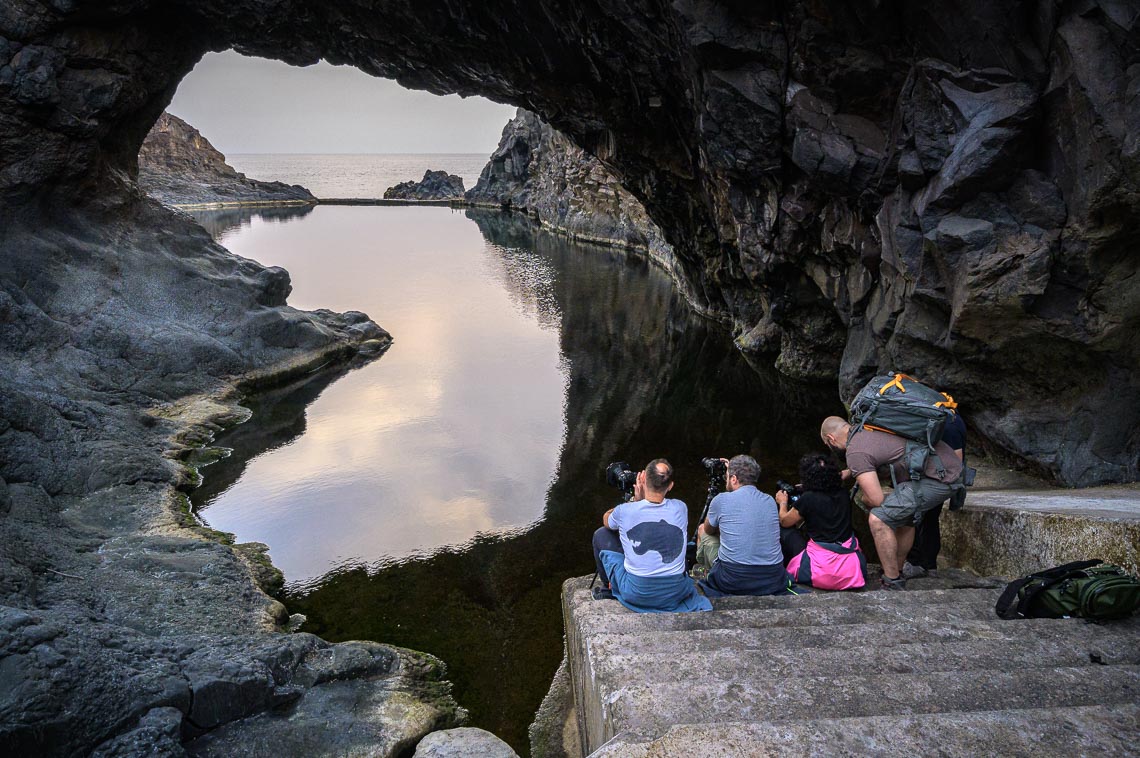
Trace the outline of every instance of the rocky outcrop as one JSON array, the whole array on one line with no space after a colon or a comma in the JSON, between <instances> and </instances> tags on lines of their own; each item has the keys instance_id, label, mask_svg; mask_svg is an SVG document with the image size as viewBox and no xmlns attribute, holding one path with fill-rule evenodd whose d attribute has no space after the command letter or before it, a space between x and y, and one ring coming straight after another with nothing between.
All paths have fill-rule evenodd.
<instances>
[{"instance_id":1,"label":"rocky outcrop","mask_svg":"<svg viewBox=\"0 0 1140 758\"><path fill-rule=\"evenodd\" d=\"M381 645L331 645L309 635L281 634L285 608L258 589L279 580L255 546L230 546L231 538L198 525L181 490L194 486L196 465L213 457L201 447L222 427L243 419L234 391L307 373L324 364L366 360L386 348L390 337L361 313L300 312L283 305L291 287L287 273L232 256L187 218L148 201L135 208L148 222L137 226L112 217L59 216L50 234L15 223L0 229L0 320L0 472L0 655L5 661L0 694L0 742L6 754L181 754L180 742L203 735L240 734L260 721L224 726L269 710L296 717L290 724L327 723L349 699L369 703L335 732L377 749L399 754L431 729L460 720L436 660ZM306 752L303 729L275 727L274 743L285 753Z\"/></svg>"},{"instance_id":2,"label":"rocky outcrop","mask_svg":"<svg viewBox=\"0 0 1140 758\"><path fill-rule=\"evenodd\" d=\"M316 202L316 198L304 187L276 182L267 182L250 179L227 164L224 155L218 151L195 128L176 116L163 112L149 132L138 153L138 184L143 191L166 205L177 206L221 207L234 205L309 204Z\"/></svg>"},{"instance_id":3,"label":"rocky outcrop","mask_svg":"<svg viewBox=\"0 0 1140 758\"><path fill-rule=\"evenodd\" d=\"M417 747L414 755L418 758L518 758L517 753L504 742L489 732L474 728L460 728L434 732L423 739Z\"/></svg>"},{"instance_id":4,"label":"rocky outcrop","mask_svg":"<svg viewBox=\"0 0 1140 758\"><path fill-rule=\"evenodd\" d=\"M461 199L464 194L463 179L456 175L450 175L443 171L437 171L427 170L419 182L408 181L399 183L384 192L384 199L421 200L442 200Z\"/></svg>"},{"instance_id":5,"label":"rocky outcrop","mask_svg":"<svg viewBox=\"0 0 1140 758\"><path fill-rule=\"evenodd\" d=\"M300 64L326 59L438 93L480 94L526 107L600 161L645 208L673 248L686 291L700 309L733 323L743 350L770 357L791 375L836 377L845 397L878 369L905 369L959 396L978 438L1063 483L1084 484L1137 477L1140 415L1140 304L1135 255L1140 188L1135 90L1140 22L1125 6L1107 0L920 3L833 0L772 5L720 2L629 0L588 8L543 1L499 0L458 11L449 3L388 2L380 10L348 3L186 2L45 6L32 0L16 0L0 16L0 97L4 110L0 197L9 209L119 205L131 196L138 148L180 80L206 50L230 48Z\"/></svg>"},{"instance_id":6,"label":"rocky outcrop","mask_svg":"<svg viewBox=\"0 0 1140 758\"><path fill-rule=\"evenodd\" d=\"M475 186L466 193L465 200L474 205L522 211L537 219L543 226L578 239L645 250L671 271L674 264L672 250L640 202L624 189L611 171L533 113L520 108L515 117L504 128L499 145L484 168Z\"/></svg>"}]
</instances>

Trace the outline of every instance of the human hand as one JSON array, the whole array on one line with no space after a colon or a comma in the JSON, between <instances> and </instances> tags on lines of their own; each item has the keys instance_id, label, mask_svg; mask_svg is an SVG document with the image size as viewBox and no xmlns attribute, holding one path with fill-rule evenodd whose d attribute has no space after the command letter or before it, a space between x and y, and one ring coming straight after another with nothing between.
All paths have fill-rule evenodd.
<instances>
[{"instance_id":1,"label":"human hand","mask_svg":"<svg viewBox=\"0 0 1140 758\"><path fill-rule=\"evenodd\" d=\"M634 501L639 501L645 498L645 483L646 479L644 469L637 474L633 491L633 497Z\"/></svg>"},{"instance_id":2,"label":"human hand","mask_svg":"<svg viewBox=\"0 0 1140 758\"><path fill-rule=\"evenodd\" d=\"M780 508L783 509L787 507L788 501L788 494L783 490L778 490L775 496L775 500Z\"/></svg>"}]
</instances>

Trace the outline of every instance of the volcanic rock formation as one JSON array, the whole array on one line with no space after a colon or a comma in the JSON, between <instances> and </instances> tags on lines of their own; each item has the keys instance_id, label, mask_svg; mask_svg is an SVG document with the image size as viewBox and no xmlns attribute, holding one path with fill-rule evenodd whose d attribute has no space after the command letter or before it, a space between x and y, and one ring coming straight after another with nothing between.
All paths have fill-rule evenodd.
<instances>
[{"instance_id":1,"label":"volcanic rock formation","mask_svg":"<svg viewBox=\"0 0 1140 758\"><path fill-rule=\"evenodd\" d=\"M141 146L138 157L139 167L138 184L143 191L166 205L224 206L250 204L313 204L317 199L304 187L276 182L267 182L250 179L227 164L224 155L215 149L197 129L175 116L164 112L152 128Z\"/></svg>"},{"instance_id":2,"label":"volcanic rock formation","mask_svg":"<svg viewBox=\"0 0 1140 758\"><path fill-rule=\"evenodd\" d=\"M672 251L640 202L626 191L611 171L533 113L520 108L515 116L504 128L500 142L474 187L466 193L465 200L474 205L516 210L529 214L546 227L579 239L645 250L670 271L674 265Z\"/></svg>"},{"instance_id":3,"label":"volcanic rock formation","mask_svg":"<svg viewBox=\"0 0 1140 758\"><path fill-rule=\"evenodd\" d=\"M905 369L955 393L980 439L1069 484L1136 478L1140 417L1137 244L1140 23L1131 4L1115 2L842 2L763 4L705 0L626 0L588 9L541 1L503 0L460 9L443 0L386 3L381 10L347 3L151 2L52 5L16 0L0 13L0 96L5 110L0 192L7 207L39 216L46 207L122 208L131 196L138 147L181 79L205 51L233 48L302 65L323 58L438 93L480 94L529 108L611 169L662 230L697 306L732 323L745 350L778 353L778 366L792 375L837 376L846 397L877 369Z\"/></svg>"},{"instance_id":4,"label":"volcanic rock formation","mask_svg":"<svg viewBox=\"0 0 1140 758\"><path fill-rule=\"evenodd\" d=\"M427 170L419 182L408 181L399 183L387 189L384 193L384 199L425 200L439 200L462 199L464 192L462 177L455 175L450 175L443 171L435 171Z\"/></svg>"}]
</instances>

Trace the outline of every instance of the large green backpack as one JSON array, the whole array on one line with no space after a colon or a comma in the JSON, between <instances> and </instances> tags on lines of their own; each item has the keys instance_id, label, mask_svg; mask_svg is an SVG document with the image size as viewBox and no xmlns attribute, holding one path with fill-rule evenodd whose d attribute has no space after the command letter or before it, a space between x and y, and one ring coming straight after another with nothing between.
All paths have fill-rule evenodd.
<instances>
[{"instance_id":1,"label":"large green backpack","mask_svg":"<svg viewBox=\"0 0 1140 758\"><path fill-rule=\"evenodd\" d=\"M1077 616L1094 620L1107 620L1127 617L1140 607L1140 581L1116 566L1102 563L1099 559L1066 564L1036 573L1009 583L996 604L995 609L1000 618L1011 619L1022 617L1060 618Z\"/></svg>"},{"instance_id":2,"label":"large green backpack","mask_svg":"<svg viewBox=\"0 0 1140 758\"><path fill-rule=\"evenodd\" d=\"M944 427L957 405L951 396L932 389L905 374L897 373L873 378L856 396L851 404L850 413L851 436L864 429L887 432L907 439L905 454L908 474L914 482L922 477L927 458L941 438ZM896 485L893 465L891 469L892 482Z\"/></svg>"}]
</instances>

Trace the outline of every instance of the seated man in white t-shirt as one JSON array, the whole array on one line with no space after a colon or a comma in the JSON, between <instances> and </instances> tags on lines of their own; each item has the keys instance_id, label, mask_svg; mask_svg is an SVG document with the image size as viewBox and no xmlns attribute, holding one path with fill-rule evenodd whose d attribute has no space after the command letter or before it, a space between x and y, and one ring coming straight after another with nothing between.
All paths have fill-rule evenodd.
<instances>
[{"instance_id":1,"label":"seated man in white t-shirt","mask_svg":"<svg viewBox=\"0 0 1140 758\"><path fill-rule=\"evenodd\" d=\"M594 533L593 546L599 576L602 582L624 606L638 612L660 612L712 610L711 602L696 591L694 584L685 572L685 555L688 514L686 505L682 501L666 497L673 485L673 469L665 459L656 459L637 475L632 500L607 511L603 517L603 526Z\"/></svg>"}]
</instances>

